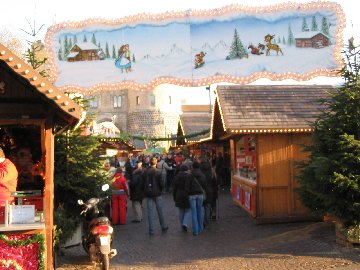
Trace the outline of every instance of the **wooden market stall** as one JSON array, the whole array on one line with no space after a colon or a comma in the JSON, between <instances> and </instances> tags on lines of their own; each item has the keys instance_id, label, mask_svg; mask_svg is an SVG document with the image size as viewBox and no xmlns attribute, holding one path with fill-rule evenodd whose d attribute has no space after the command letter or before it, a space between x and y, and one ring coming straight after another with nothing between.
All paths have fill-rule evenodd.
<instances>
[{"instance_id":1,"label":"wooden market stall","mask_svg":"<svg viewBox=\"0 0 360 270\"><path fill-rule=\"evenodd\" d=\"M6 155L15 165L19 173L17 191L13 193L17 205L8 205L2 202L0 228L0 237L2 248L7 245L12 245L14 241L26 240L31 242L31 236L42 235L44 240L38 243L38 263L31 262L27 256L34 258L34 254L29 254L29 250L18 245L12 251L23 248L20 262L15 259L1 260L0 265L11 265L20 269L53 269L53 215L54 207L53 203L54 193L54 135L65 127L78 123L82 113L82 108L74 102L42 76L0 43L0 144Z\"/></svg>"},{"instance_id":2,"label":"wooden market stall","mask_svg":"<svg viewBox=\"0 0 360 270\"><path fill-rule=\"evenodd\" d=\"M300 145L308 145L311 132L310 123L314 121L319 113L325 107L318 100L322 98L328 98L333 86L266 85L268 86L218 86L216 93L216 100L214 108L212 127L212 138L217 138L221 140L230 140L231 164L231 187L234 203L240 206L251 215L256 223L280 222L311 219L309 213L301 204L294 189L298 184L296 180L297 167L296 162L307 158Z\"/></svg>"},{"instance_id":3,"label":"wooden market stall","mask_svg":"<svg viewBox=\"0 0 360 270\"><path fill-rule=\"evenodd\" d=\"M189 153L195 156L203 155L205 151L211 151L210 146L204 142L210 140L209 133L204 134L200 134L190 138L182 137L187 135L200 133L206 130L210 129L211 123L211 110L209 105L182 105L181 109L182 111L179 117L177 134L178 138L176 141L176 147L182 147L187 146Z\"/></svg>"}]
</instances>

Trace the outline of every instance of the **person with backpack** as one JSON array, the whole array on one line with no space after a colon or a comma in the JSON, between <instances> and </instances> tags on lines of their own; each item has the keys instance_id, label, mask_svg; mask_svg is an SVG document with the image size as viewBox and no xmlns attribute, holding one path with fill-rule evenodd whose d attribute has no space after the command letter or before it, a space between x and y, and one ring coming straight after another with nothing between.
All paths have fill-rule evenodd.
<instances>
[{"instance_id":1,"label":"person with backpack","mask_svg":"<svg viewBox=\"0 0 360 270\"><path fill-rule=\"evenodd\" d=\"M143 174L144 192L144 197L146 198L147 206L147 211L149 231L149 235L154 235L154 227L153 216L154 208L156 208L159 220L161 226L162 232L166 232L168 229L164 216L163 211L163 200L161 195L163 188L161 178L161 174L157 168L157 158L153 157L150 162L150 167L145 169Z\"/></svg>"}]
</instances>

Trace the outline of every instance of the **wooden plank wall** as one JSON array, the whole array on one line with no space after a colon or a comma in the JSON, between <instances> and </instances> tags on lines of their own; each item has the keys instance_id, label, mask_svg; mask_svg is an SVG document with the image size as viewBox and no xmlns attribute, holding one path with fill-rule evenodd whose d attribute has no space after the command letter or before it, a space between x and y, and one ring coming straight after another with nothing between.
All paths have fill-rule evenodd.
<instances>
[{"instance_id":1,"label":"wooden plank wall","mask_svg":"<svg viewBox=\"0 0 360 270\"><path fill-rule=\"evenodd\" d=\"M296 170L295 165L295 161L306 157L301 151L299 144L306 141L307 135L303 134L265 134L263 135L258 135L257 147L258 151L258 194L257 217L264 217L269 218L274 217L287 217L305 213L306 211L299 201L293 189L297 186L295 179Z\"/></svg>"}]
</instances>

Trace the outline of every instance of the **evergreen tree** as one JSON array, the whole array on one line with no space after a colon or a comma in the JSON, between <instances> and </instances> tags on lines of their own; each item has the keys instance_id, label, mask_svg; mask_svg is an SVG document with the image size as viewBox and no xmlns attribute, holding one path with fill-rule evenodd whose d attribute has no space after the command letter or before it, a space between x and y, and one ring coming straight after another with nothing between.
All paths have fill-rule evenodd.
<instances>
[{"instance_id":1,"label":"evergreen tree","mask_svg":"<svg viewBox=\"0 0 360 270\"><path fill-rule=\"evenodd\" d=\"M94 32L92 35L92 42L95 46L96 44L96 40Z\"/></svg>"},{"instance_id":2,"label":"evergreen tree","mask_svg":"<svg viewBox=\"0 0 360 270\"><path fill-rule=\"evenodd\" d=\"M74 46L78 41L77 40L77 36L75 34L74 39Z\"/></svg>"},{"instance_id":3,"label":"evergreen tree","mask_svg":"<svg viewBox=\"0 0 360 270\"><path fill-rule=\"evenodd\" d=\"M87 38L85 34L84 35L83 42L87 42Z\"/></svg>"},{"instance_id":4,"label":"evergreen tree","mask_svg":"<svg viewBox=\"0 0 360 270\"><path fill-rule=\"evenodd\" d=\"M39 59L38 55L41 51L42 44L39 42L33 42L30 46L26 51L24 55L25 59L27 62L33 69L38 71L42 76L47 77L48 75L45 69L42 69L47 60L47 58L45 58Z\"/></svg>"},{"instance_id":5,"label":"evergreen tree","mask_svg":"<svg viewBox=\"0 0 360 270\"><path fill-rule=\"evenodd\" d=\"M295 40L291 29L291 25L289 23L288 30L288 36L287 43L290 47L291 46L295 44Z\"/></svg>"},{"instance_id":6,"label":"evergreen tree","mask_svg":"<svg viewBox=\"0 0 360 270\"><path fill-rule=\"evenodd\" d=\"M86 200L92 197L99 197L102 185L108 182L106 178L101 172L103 165L103 159L99 158L98 151L101 143L97 136L85 136L81 135L83 128L88 125L91 120L88 116L81 125L74 128L69 128L55 137L54 191L55 224L61 231L60 242L64 243L74 232L81 219L80 215L81 207L77 203L78 199ZM74 101L87 108L88 101L81 98L75 98Z\"/></svg>"},{"instance_id":7,"label":"evergreen tree","mask_svg":"<svg viewBox=\"0 0 360 270\"><path fill-rule=\"evenodd\" d=\"M132 62L135 63L136 61L134 53L132 56Z\"/></svg>"},{"instance_id":8,"label":"evergreen tree","mask_svg":"<svg viewBox=\"0 0 360 270\"><path fill-rule=\"evenodd\" d=\"M246 49L244 47L239 37L236 29L235 28L234 33L233 40L230 48L230 52L228 56L226 58L227 60L231 60L236 58L240 58L240 59L244 57L248 57L248 53Z\"/></svg>"},{"instance_id":9,"label":"evergreen tree","mask_svg":"<svg viewBox=\"0 0 360 270\"><path fill-rule=\"evenodd\" d=\"M106 41L105 52L106 58L109 59L110 57L109 47L107 42Z\"/></svg>"},{"instance_id":10,"label":"evergreen tree","mask_svg":"<svg viewBox=\"0 0 360 270\"><path fill-rule=\"evenodd\" d=\"M322 30L321 30L324 34L329 36L329 26L328 21L326 17L323 17L322 20Z\"/></svg>"},{"instance_id":11,"label":"evergreen tree","mask_svg":"<svg viewBox=\"0 0 360 270\"><path fill-rule=\"evenodd\" d=\"M302 164L299 178L301 186L298 191L302 202L310 209L316 213L321 215L330 214L336 217L347 227L360 226L360 114L360 67L359 60L360 58L359 47L357 52L345 52L347 64L341 71L341 75L344 80L344 84L331 96L330 100L324 101L328 109L320 115L313 125L314 131L312 135L312 144L305 148L310 154L309 160Z\"/></svg>"},{"instance_id":12,"label":"evergreen tree","mask_svg":"<svg viewBox=\"0 0 360 270\"><path fill-rule=\"evenodd\" d=\"M318 31L318 27L317 23L316 18L314 15L312 18L312 24L311 31Z\"/></svg>"},{"instance_id":13,"label":"evergreen tree","mask_svg":"<svg viewBox=\"0 0 360 270\"><path fill-rule=\"evenodd\" d=\"M100 41L97 46L98 46L99 49L101 49L101 46Z\"/></svg>"},{"instance_id":14,"label":"evergreen tree","mask_svg":"<svg viewBox=\"0 0 360 270\"><path fill-rule=\"evenodd\" d=\"M286 45L286 41L284 36L283 35L282 42L285 46Z\"/></svg>"},{"instance_id":15,"label":"evergreen tree","mask_svg":"<svg viewBox=\"0 0 360 270\"><path fill-rule=\"evenodd\" d=\"M278 42L276 43L280 44L281 42L280 35L278 38ZM275 39L274 38L274 40L275 40Z\"/></svg>"},{"instance_id":16,"label":"evergreen tree","mask_svg":"<svg viewBox=\"0 0 360 270\"><path fill-rule=\"evenodd\" d=\"M306 18L304 16L302 24L302 32L306 32L309 31L309 28L307 24Z\"/></svg>"},{"instance_id":17,"label":"evergreen tree","mask_svg":"<svg viewBox=\"0 0 360 270\"><path fill-rule=\"evenodd\" d=\"M113 44L112 57L114 59L116 59L117 58L116 53L115 47Z\"/></svg>"}]
</instances>

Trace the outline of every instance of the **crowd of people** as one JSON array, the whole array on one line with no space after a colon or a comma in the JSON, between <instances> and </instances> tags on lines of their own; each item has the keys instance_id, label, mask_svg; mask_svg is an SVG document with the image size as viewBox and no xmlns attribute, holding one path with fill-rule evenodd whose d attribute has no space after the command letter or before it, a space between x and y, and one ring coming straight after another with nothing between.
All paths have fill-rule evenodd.
<instances>
[{"instance_id":1,"label":"crowd of people","mask_svg":"<svg viewBox=\"0 0 360 270\"><path fill-rule=\"evenodd\" d=\"M175 207L178 209L179 221L179 228L186 233L191 225L193 235L199 235L206 227L210 226L210 221L217 218L217 209L218 187L225 184L221 169L223 160L222 155L197 157L180 153L176 154L169 153L164 155L130 155L127 160L122 166L108 162L105 165L105 171L113 183L112 212L112 221L114 225L119 224L126 224L124 209L128 209L124 206L129 198L134 216L132 223L140 223L143 219L143 200L146 204L149 235L154 235L154 218L156 210L161 229L164 232L168 231L168 227L164 213L164 204L162 196L166 194L172 195Z\"/></svg>"}]
</instances>

